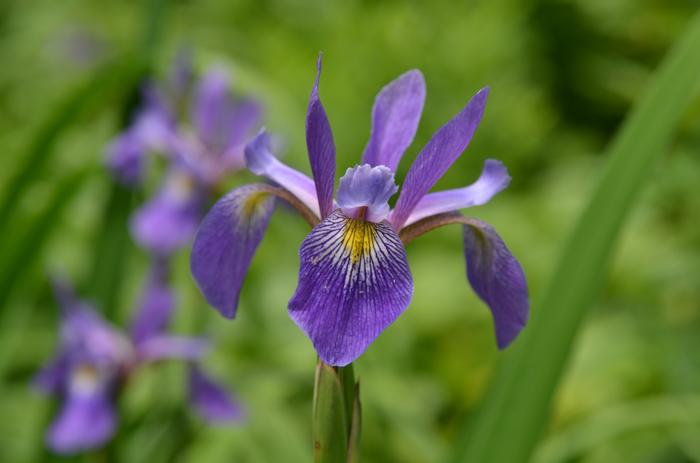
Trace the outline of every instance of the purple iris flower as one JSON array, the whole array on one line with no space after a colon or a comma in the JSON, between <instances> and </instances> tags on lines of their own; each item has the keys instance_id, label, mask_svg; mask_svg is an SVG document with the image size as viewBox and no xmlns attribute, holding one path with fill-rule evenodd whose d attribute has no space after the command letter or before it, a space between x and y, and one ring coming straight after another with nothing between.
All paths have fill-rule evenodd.
<instances>
[{"instance_id":1,"label":"purple iris flower","mask_svg":"<svg viewBox=\"0 0 700 463\"><path fill-rule=\"evenodd\" d=\"M195 409L205 420L215 423L240 419L240 408L222 387L202 373L198 363L208 350L208 342L202 338L168 335L163 331L172 308L172 297L159 279L159 269L154 269L141 301L140 311L132 328L132 336L128 336L102 318L90 305L78 299L71 289L64 282L54 282L55 292L61 311L61 341L58 353L35 377L35 383L42 391L59 396L62 401L61 409L47 431L47 445L56 452L69 454L100 447L112 438L117 425L116 403L121 390L135 371L143 365L165 360L180 360L190 364L190 376L198 376L198 382L190 381L191 402Z\"/></svg>"},{"instance_id":2,"label":"purple iris flower","mask_svg":"<svg viewBox=\"0 0 700 463\"><path fill-rule=\"evenodd\" d=\"M189 243L205 210L206 198L224 177L245 167L244 146L260 119L261 107L256 101L235 99L230 90L226 73L219 69L214 69L205 74L195 86L191 85L193 72L189 60L180 56L167 82L162 88L151 85L145 86L143 94L144 105L135 117L133 123L108 146L108 164L117 179L128 186L142 183L148 154L159 153L165 156L168 165L165 179L154 196L131 217L131 233L141 246L157 254L166 255ZM189 122L178 122L180 113L189 113Z\"/></svg>"},{"instance_id":3,"label":"purple iris flower","mask_svg":"<svg viewBox=\"0 0 700 463\"><path fill-rule=\"evenodd\" d=\"M528 291L523 270L494 229L483 221L464 217L458 210L484 204L509 184L509 174L501 162L488 159L478 180L467 187L432 193L428 192L469 145L485 109L488 87L478 91L461 112L434 134L410 167L393 210L388 201L398 190L394 177L399 160L414 138L425 99L425 83L420 71L410 70L382 88L374 103L370 140L365 148L361 164L347 169L340 181L334 200L335 147L329 122L318 95L321 62L319 57L317 77L312 89L306 120L306 139L313 179L283 164L271 154L268 135L262 131L246 148L247 167L280 186L250 185L233 190L217 202L205 218L194 241L190 268L207 301L228 318L235 317L241 285L254 253L264 233L277 196L295 206L314 227L301 244L299 282L288 306L290 316L311 340L321 359L329 365L345 366L355 360L410 304L414 285L406 257L405 245L421 234L446 224L462 224L467 277L473 289L492 311L498 348L508 347L525 325L529 315Z\"/></svg>"}]
</instances>

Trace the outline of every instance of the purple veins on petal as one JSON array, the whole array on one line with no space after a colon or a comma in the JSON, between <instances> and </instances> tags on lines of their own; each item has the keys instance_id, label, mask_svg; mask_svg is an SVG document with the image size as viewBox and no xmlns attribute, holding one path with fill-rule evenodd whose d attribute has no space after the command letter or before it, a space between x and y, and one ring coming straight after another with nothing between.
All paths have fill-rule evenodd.
<instances>
[{"instance_id":1,"label":"purple veins on petal","mask_svg":"<svg viewBox=\"0 0 700 463\"><path fill-rule=\"evenodd\" d=\"M413 290L412 277L407 263L405 250L398 236L388 222L375 223L348 218L337 209L313 229L303 242L300 251L300 266L298 286L288 305L290 317L309 337L322 360L331 365L347 365L361 355L377 336L397 318L409 304Z\"/></svg>"},{"instance_id":2,"label":"purple veins on petal","mask_svg":"<svg viewBox=\"0 0 700 463\"><path fill-rule=\"evenodd\" d=\"M353 217L361 210L365 211L365 219L372 222L381 222L388 216L389 210L388 199L397 192L398 188L394 181L394 173L385 166L371 167L368 163L354 168L348 168L345 174L340 180L337 196L339 205L347 217Z\"/></svg>"},{"instance_id":3,"label":"purple veins on petal","mask_svg":"<svg viewBox=\"0 0 700 463\"><path fill-rule=\"evenodd\" d=\"M483 114L489 89L485 88L475 94L464 109L450 121L435 133L428 143L421 151L409 170L390 220L397 230L401 229L417 204L444 174L470 143Z\"/></svg>"},{"instance_id":4,"label":"purple veins on petal","mask_svg":"<svg viewBox=\"0 0 700 463\"><path fill-rule=\"evenodd\" d=\"M194 365L190 366L189 381L189 389L190 401L199 415L208 422L214 424L239 421L243 418L244 414L242 408L222 386L218 384L211 378L204 374L198 366Z\"/></svg>"},{"instance_id":5,"label":"purple veins on petal","mask_svg":"<svg viewBox=\"0 0 700 463\"><path fill-rule=\"evenodd\" d=\"M333 195L335 175L335 159L336 151L331 128L324 108L319 98L318 91L322 62L322 58L319 53L317 64L317 76L311 94L306 117L306 140L308 153L316 190L320 212L320 218L324 218L330 214L333 209Z\"/></svg>"},{"instance_id":6,"label":"purple veins on petal","mask_svg":"<svg viewBox=\"0 0 700 463\"><path fill-rule=\"evenodd\" d=\"M409 70L384 87L376 97L372 112L372 121L371 136L363 155L363 162L373 166L384 165L395 171L404 152L412 142L419 124L426 93L424 78L421 72L417 70Z\"/></svg>"},{"instance_id":7,"label":"purple veins on petal","mask_svg":"<svg viewBox=\"0 0 700 463\"><path fill-rule=\"evenodd\" d=\"M113 436L117 419L109 388L95 370L88 366L84 366L75 370L70 385L59 413L50 426L46 437L48 446L56 453L69 454L101 447Z\"/></svg>"},{"instance_id":8,"label":"purple veins on petal","mask_svg":"<svg viewBox=\"0 0 700 463\"><path fill-rule=\"evenodd\" d=\"M429 216L485 204L495 195L507 187L511 179L506 168L500 161L490 159L485 161L481 175L476 182L466 187L427 194L419 201L406 221L404 226L407 226Z\"/></svg>"},{"instance_id":9,"label":"purple veins on petal","mask_svg":"<svg viewBox=\"0 0 700 463\"><path fill-rule=\"evenodd\" d=\"M270 147L270 138L263 128L258 134L245 148L245 156L248 169L255 174L266 178L276 183L290 192L296 197L320 218L320 211L314 182L311 178L279 161L272 153Z\"/></svg>"},{"instance_id":10,"label":"purple veins on petal","mask_svg":"<svg viewBox=\"0 0 700 463\"><path fill-rule=\"evenodd\" d=\"M493 228L485 222L472 219L472 225L463 225L463 238L468 280L476 293L489 307L492 313L498 346L502 350L512 342L527 323L529 316L528 290L524 273L519 263Z\"/></svg>"},{"instance_id":11,"label":"purple veins on petal","mask_svg":"<svg viewBox=\"0 0 700 463\"><path fill-rule=\"evenodd\" d=\"M204 219L195 238L190 261L191 270L199 288L210 305L214 306L223 315L228 318L235 318L241 288L254 254L263 237L274 208L274 197L256 185L247 185L231 191L215 204Z\"/></svg>"}]
</instances>

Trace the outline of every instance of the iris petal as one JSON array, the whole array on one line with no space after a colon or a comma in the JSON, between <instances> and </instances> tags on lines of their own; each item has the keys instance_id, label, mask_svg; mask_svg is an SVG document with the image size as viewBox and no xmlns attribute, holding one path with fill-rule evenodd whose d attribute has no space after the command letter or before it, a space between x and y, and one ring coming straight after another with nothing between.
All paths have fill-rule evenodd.
<instances>
[{"instance_id":1,"label":"iris petal","mask_svg":"<svg viewBox=\"0 0 700 463\"><path fill-rule=\"evenodd\" d=\"M391 222L397 230L401 229L417 204L444 174L467 147L480 121L484 111L488 92L488 88L484 88L475 95L461 112L434 134L432 138L419 154L408 172L391 218Z\"/></svg>"},{"instance_id":2,"label":"iris petal","mask_svg":"<svg viewBox=\"0 0 700 463\"><path fill-rule=\"evenodd\" d=\"M322 360L331 365L346 365L361 355L377 336L397 318L409 304L413 290L412 277L407 263L405 250L398 236L388 222L375 223L348 218L337 209L311 231L303 242L300 251L299 285L289 303L289 315L309 337Z\"/></svg>"},{"instance_id":3,"label":"iris petal","mask_svg":"<svg viewBox=\"0 0 700 463\"><path fill-rule=\"evenodd\" d=\"M141 342L137 347L140 360L145 361L176 360L199 360L202 356L206 354L209 348L209 343L207 339L194 337L183 336L157 335L149 338Z\"/></svg>"},{"instance_id":4,"label":"iris petal","mask_svg":"<svg viewBox=\"0 0 700 463\"><path fill-rule=\"evenodd\" d=\"M492 313L498 346L502 349L506 347L512 342L527 323L529 316L528 290L524 273L520 265L495 230L489 224L471 218L469 224L463 225L464 248L468 280L476 293L489 307Z\"/></svg>"},{"instance_id":5,"label":"iris petal","mask_svg":"<svg viewBox=\"0 0 700 463\"><path fill-rule=\"evenodd\" d=\"M49 428L47 436L47 443L52 450L59 453L72 453L100 447L110 439L115 431L116 419L116 413L107 389L103 387L99 387L92 391L76 391L68 394L60 412Z\"/></svg>"},{"instance_id":6,"label":"iris petal","mask_svg":"<svg viewBox=\"0 0 700 463\"><path fill-rule=\"evenodd\" d=\"M320 54L317 63L317 76L311 94L306 117L306 138L308 154L316 189L321 217L324 218L330 214L333 209L333 195L335 175L335 158L336 152L331 128L324 108L318 94L318 88L321 71L321 58Z\"/></svg>"},{"instance_id":7,"label":"iris petal","mask_svg":"<svg viewBox=\"0 0 700 463\"><path fill-rule=\"evenodd\" d=\"M485 163L481 174L478 180L467 187L427 194L419 201L406 221L405 226L410 225L422 219L433 215L485 204L496 194L507 187L511 179L505 166L499 161L488 159Z\"/></svg>"},{"instance_id":8,"label":"iris petal","mask_svg":"<svg viewBox=\"0 0 700 463\"><path fill-rule=\"evenodd\" d=\"M242 408L221 385L217 384L213 379L204 374L198 366L194 365L190 369L189 379L190 401L193 405L200 416L205 420L211 423L222 423L241 420L243 417L243 412Z\"/></svg>"},{"instance_id":9,"label":"iris petal","mask_svg":"<svg viewBox=\"0 0 700 463\"><path fill-rule=\"evenodd\" d=\"M216 203L209 212L202 223L194 241L190 263L192 273L200 289L208 302L228 318L235 318L240 291L246 274L253 256L262 239L274 207L274 197L262 189L260 185L247 185L231 191Z\"/></svg>"},{"instance_id":10,"label":"iris petal","mask_svg":"<svg viewBox=\"0 0 700 463\"><path fill-rule=\"evenodd\" d=\"M384 165L395 171L403 154L414 138L421 116L426 92L424 78L420 71L412 70L403 74L383 88L377 96L373 105L371 137L363 153L363 162L373 166Z\"/></svg>"},{"instance_id":11,"label":"iris petal","mask_svg":"<svg viewBox=\"0 0 700 463\"><path fill-rule=\"evenodd\" d=\"M168 265L166 260L156 258L152 265L150 276L141 298L139 309L133 322L131 331L132 337L137 344L155 335L163 332L169 323L175 304L173 292L168 284Z\"/></svg>"},{"instance_id":12,"label":"iris petal","mask_svg":"<svg viewBox=\"0 0 700 463\"><path fill-rule=\"evenodd\" d=\"M270 147L270 138L263 128L258 134L245 148L245 156L248 169L255 174L263 176L276 183L290 192L295 196L320 218L320 211L314 181L304 174L280 162L272 153Z\"/></svg>"}]
</instances>

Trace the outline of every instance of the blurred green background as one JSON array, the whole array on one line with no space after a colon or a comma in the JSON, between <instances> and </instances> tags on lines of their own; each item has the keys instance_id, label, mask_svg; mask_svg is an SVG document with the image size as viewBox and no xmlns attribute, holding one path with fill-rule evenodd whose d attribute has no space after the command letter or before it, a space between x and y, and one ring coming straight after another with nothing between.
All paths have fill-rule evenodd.
<instances>
[{"instance_id":1,"label":"blurred green background","mask_svg":"<svg viewBox=\"0 0 700 463\"><path fill-rule=\"evenodd\" d=\"M209 428L181 409L185 390L182 370L176 366L146 371L127 387L121 410L122 430L106 453L70 459L51 456L43 447L43 433L56 404L27 387L33 373L54 351L57 339L57 311L46 279L47 269L62 271L116 323L126 324L146 274L147 256L130 242L125 224L130 210L143 201L152 190L129 194L115 187L104 167L104 146L123 125L138 84L133 64L150 58L154 74L163 76L180 46L191 48L201 71L217 63L229 68L233 89L258 96L266 105L266 126L285 140L285 162L308 172L304 139L304 118L318 51L324 51L324 72L320 92L331 121L338 150L338 172L357 162L368 137L373 96L385 83L411 67L423 70L429 90L418 134L399 169L400 180L421 147L482 85L492 86L485 118L470 148L437 187L460 187L476 179L486 156L504 160L514 180L509 188L487 205L468 212L492 223L524 266L534 301L544 287L566 236L600 175L601 151L647 83L650 74L700 4L690 0L626 0L594 1L512 0L449 2L295 1L187 1L149 2L5 0L0 4L0 204L12 204L11 220L0 222L0 462L61 461L305 462L311 460L310 425L314 353L310 343L286 315L286 303L296 284L297 248L308 229L303 221L282 207L275 215L244 286L238 318L231 324L207 307L189 275L187 251L179 255L174 276L179 304L175 330L184 333L208 333L217 345L207 364L247 406L248 421L236 427ZM617 250L602 297L586 321L556 399L551 424L533 456L533 462L700 462L700 102L694 100L677 136L631 215ZM498 357L489 313L466 283L459 228L442 229L416 241L407 249L416 287L412 306L356 363L363 399L363 462L433 462L447 455L458 432L480 403ZM245 175L232 179L232 186L253 178ZM19 174L22 188L11 196Z\"/></svg>"}]
</instances>

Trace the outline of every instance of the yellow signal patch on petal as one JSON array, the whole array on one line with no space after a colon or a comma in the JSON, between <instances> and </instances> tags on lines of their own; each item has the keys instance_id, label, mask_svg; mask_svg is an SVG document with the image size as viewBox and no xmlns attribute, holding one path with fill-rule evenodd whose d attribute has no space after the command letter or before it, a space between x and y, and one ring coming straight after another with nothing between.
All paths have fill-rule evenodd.
<instances>
[{"instance_id":1,"label":"yellow signal patch on petal","mask_svg":"<svg viewBox=\"0 0 700 463\"><path fill-rule=\"evenodd\" d=\"M242 204L242 215L247 219L251 219L255 214L259 214L264 208L262 204L270 199L270 193L263 191L258 191L250 193L243 199Z\"/></svg>"},{"instance_id":2,"label":"yellow signal patch on petal","mask_svg":"<svg viewBox=\"0 0 700 463\"><path fill-rule=\"evenodd\" d=\"M349 252L353 264L359 261L362 257L371 253L375 244L375 234L376 232L374 223L359 219L349 219L345 224L343 232L343 244Z\"/></svg>"}]
</instances>

